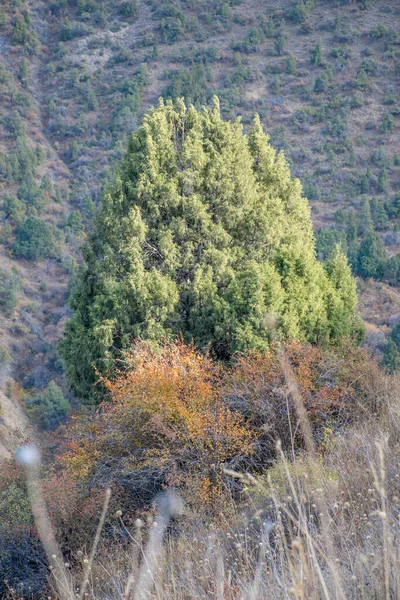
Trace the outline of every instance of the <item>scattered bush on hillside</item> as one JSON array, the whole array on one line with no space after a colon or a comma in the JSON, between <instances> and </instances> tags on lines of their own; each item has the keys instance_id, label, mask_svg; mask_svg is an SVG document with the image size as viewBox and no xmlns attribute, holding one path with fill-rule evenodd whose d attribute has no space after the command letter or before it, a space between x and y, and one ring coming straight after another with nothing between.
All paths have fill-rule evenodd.
<instances>
[{"instance_id":1,"label":"scattered bush on hillside","mask_svg":"<svg viewBox=\"0 0 400 600\"><path fill-rule=\"evenodd\" d=\"M138 0L128 0L123 2L120 6L120 11L123 16L131 19L135 19L137 17L138 13L139 6L138 5Z\"/></svg>"},{"instance_id":2,"label":"scattered bush on hillside","mask_svg":"<svg viewBox=\"0 0 400 600\"><path fill-rule=\"evenodd\" d=\"M10 316L16 307L17 301L17 294L21 286L21 277L18 270L15 266L10 269L0 268L0 307L6 316Z\"/></svg>"},{"instance_id":3,"label":"scattered bush on hillside","mask_svg":"<svg viewBox=\"0 0 400 600\"><path fill-rule=\"evenodd\" d=\"M53 228L42 220L36 217L28 217L17 229L16 236L16 240L13 246L14 253L17 257L32 260L39 260L56 256L57 250Z\"/></svg>"},{"instance_id":4,"label":"scattered bush on hillside","mask_svg":"<svg viewBox=\"0 0 400 600\"><path fill-rule=\"evenodd\" d=\"M11 356L8 350L5 346L0 345L0 369L3 369L8 366L11 361Z\"/></svg>"},{"instance_id":5,"label":"scattered bush on hillside","mask_svg":"<svg viewBox=\"0 0 400 600\"><path fill-rule=\"evenodd\" d=\"M383 278L387 260L387 253L383 242L379 234L373 231L367 231L360 244L358 256L358 265L357 269L358 273L364 277L373 277L379 279Z\"/></svg>"},{"instance_id":6,"label":"scattered bush on hillside","mask_svg":"<svg viewBox=\"0 0 400 600\"><path fill-rule=\"evenodd\" d=\"M388 373L392 374L396 372L400 369L400 353L398 347L393 339L389 339L384 349L383 365Z\"/></svg>"},{"instance_id":7,"label":"scattered bush on hillside","mask_svg":"<svg viewBox=\"0 0 400 600\"><path fill-rule=\"evenodd\" d=\"M47 430L54 429L59 426L66 416L71 407L70 403L63 393L61 389L54 381L50 382L44 391L35 395L33 398L24 400L29 415L39 426L42 429Z\"/></svg>"}]
</instances>

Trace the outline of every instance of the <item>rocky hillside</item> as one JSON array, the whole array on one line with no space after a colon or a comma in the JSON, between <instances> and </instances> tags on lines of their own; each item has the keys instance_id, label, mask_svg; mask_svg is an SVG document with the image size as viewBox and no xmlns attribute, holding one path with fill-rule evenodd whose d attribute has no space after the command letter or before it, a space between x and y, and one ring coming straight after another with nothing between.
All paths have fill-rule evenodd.
<instances>
[{"instance_id":1,"label":"rocky hillside","mask_svg":"<svg viewBox=\"0 0 400 600\"><path fill-rule=\"evenodd\" d=\"M79 249L90 227L102 187L124 151L126 137L136 126L144 110L163 98L184 96L195 104L207 103L214 93L219 95L224 117L241 115L245 128L257 111L276 148L284 149L292 170L300 179L310 200L316 229L334 227L339 231L319 239L322 256L333 239L359 242L370 225L386 246L387 258L400 251L399 141L400 89L400 6L396 0L316 0L263 2L252 0L3 0L0 10L0 186L1 201L0 258L0 358L5 390L10 397L29 398L53 380L63 381L55 345L67 317L68 282L80 257ZM370 340L378 349L400 313L397 265L390 272L382 269L376 280L360 280L360 310L367 323ZM355 226L355 241L348 234Z\"/></svg>"}]
</instances>

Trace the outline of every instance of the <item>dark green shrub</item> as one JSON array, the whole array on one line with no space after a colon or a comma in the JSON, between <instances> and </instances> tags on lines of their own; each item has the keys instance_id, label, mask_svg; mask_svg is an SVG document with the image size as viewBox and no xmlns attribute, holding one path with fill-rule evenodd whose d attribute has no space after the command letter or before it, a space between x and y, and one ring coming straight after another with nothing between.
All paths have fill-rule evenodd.
<instances>
[{"instance_id":1,"label":"dark green shrub","mask_svg":"<svg viewBox=\"0 0 400 600\"><path fill-rule=\"evenodd\" d=\"M18 257L33 260L39 260L45 258L54 257L56 253L56 247L53 229L46 223L42 220L36 217L29 217L17 228L16 240L13 246L14 253Z\"/></svg>"},{"instance_id":2,"label":"dark green shrub","mask_svg":"<svg viewBox=\"0 0 400 600\"><path fill-rule=\"evenodd\" d=\"M120 5L120 11L122 15L123 16L132 19L132 18L136 18L138 14L138 0L127 0Z\"/></svg>"},{"instance_id":3,"label":"dark green shrub","mask_svg":"<svg viewBox=\"0 0 400 600\"><path fill-rule=\"evenodd\" d=\"M381 237L375 231L367 231L360 244L358 256L358 273L364 277L373 277L379 279L383 277L387 261L387 253Z\"/></svg>"},{"instance_id":4,"label":"dark green shrub","mask_svg":"<svg viewBox=\"0 0 400 600\"><path fill-rule=\"evenodd\" d=\"M264 36L262 30L256 27L252 28L243 42L234 46L234 49L240 51L248 53L256 53L259 49L260 44L263 42Z\"/></svg>"},{"instance_id":5,"label":"dark green shrub","mask_svg":"<svg viewBox=\"0 0 400 600\"><path fill-rule=\"evenodd\" d=\"M391 338L394 342L398 350L400 351L400 321L398 321L394 328L392 330L391 334Z\"/></svg>"},{"instance_id":6,"label":"dark green shrub","mask_svg":"<svg viewBox=\"0 0 400 600\"><path fill-rule=\"evenodd\" d=\"M400 254L395 254L389 258L386 264L385 271L385 277L391 285L398 285L400 281Z\"/></svg>"},{"instance_id":7,"label":"dark green shrub","mask_svg":"<svg viewBox=\"0 0 400 600\"><path fill-rule=\"evenodd\" d=\"M384 116L381 123L380 129L382 133L392 133L392 132L394 128L394 120L393 115L389 112L387 112Z\"/></svg>"},{"instance_id":8,"label":"dark green shrub","mask_svg":"<svg viewBox=\"0 0 400 600\"><path fill-rule=\"evenodd\" d=\"M25 402L29 416L38 424L41 429L48 430L56 428L65 418L71 407L69 400L65 398L61 389L54 381L50 381L47 387L43 392L36 395L31 399L26 399Z\"/></svg>"},{"instance_id":9,"label":"dark green shrub","mask_svg":"<svg viewBox=\"0 0 400 600\"><path fill-rule=\"evenodd\" d=\"M15 196L6 194L4 198L3 206L3 210L7 218L11 220L13 224L17 226L21 224L25 217L26 210L26 206L24 202L20 200Z\"/></svg>"},{"instance_id":10,"label":"dark green shrub","mask_svg":"<svg viewBox=\"0 0 400 600\"><path fill-rule=\"evenodd\" d=\"M2 311L8 316L10 316L16 307L17 301L17 294L20 289L21 283L21 278L18 270L14 267L11 269L0 268L0 306Z\"/></svg>"},{"instance_id":11,"label":"dark green shrub","mask_svg":"<svg viewBox=\"0 0 400 600\"><path fill-rule=\"evenodd\" d=\"M386 228L388 224L388 216L384 205L382 201L376 197L373 197L370 204L371 213L372 219L375 229L382 230Z\"/></svg>"},{"instance_id":12,"label":"dark green shrub","mask_svg":"<svg viewBox=\"0 0 400 600\"><path fill-rule=\"evenodd\" d=\"M293 55L289 55L286 60L285 65L285 69L287 74L294 75L296 72L297 67L296 63L296 59Z\"/></svg>"},{"instance_id":13,"label":"dark green shrub","mask_svg":"<svg viewBox=\"0 0 400 600\"><path fill-rule=\"evenodd\" d=\"M379 39L388 36L389 32L390 32L389 28L385 25L381 23L379 23L371 30L369 34L372 39Z\"/></svg>"},{"instance_id":14,"label":"dark green shrub","mask_svg":"<svg viewBox=\"0 0 400 600\"><path fill-rule=\"evenodd\" d=\"M315 47L311 52L310 57L311 64L315 66L322 66L323 62L322 53L322 47L320 42L318 42Z\"/></svg>"},{"instance_id":15,"label":"dark green shrub","mask_svg":"<svg viewBox=\"0 0 400 600\"><path fill-rule=\"evenodd\" d=\"M286 39L283 33L279 33L275 39L274 40L274 53L278 56L280 56L284 54L286 45Z\"/></svg>"},{"instance_id":16,"label":"dark green shrub","mask_svg":"<svg viewBox=\"0 0 400 600\"><path fill-rule=\"evenodd\" d=\"M25 44L29 39L29 31L27 23L22 14L17 14L14 22L12 38L14 43L19 44Z\"/></svg>"},{"instance_id":17,"label":"dark green shrub","mask_svg":"<svg viewBox=\"0 0 400 600\"><path fill-rule=\"evenodd\" d=\"M162 42L171 44L181 39L184 34L186 30L186 21L183 12L177 11L174 16L168 17L162 19L159 26L159 30Z\"/></svg>"},{"instance_id":18,"label":"dark green shrub","mask_svg":"<svg viewBox=\"0 0 400 600\"><path fill-rule=\"evenodd\" d=\"M178 71L173 71L168 73L170 82L163 92L162 97L176 99L183 96L188 103L201 104L206 103L210 98L212 94L209 83L210 75L210 67L206 68L202 63L197 63L191 68L183 68Z\"/></svg>"},{"instance_id":19,"label":"dark green shrub","mask_svg":"<svg viewBox=\"0 0 400 600\"><path fill-rule=\"evenodd\" d=\"M382 193L386 191L387 191L388 185L388 181L387 172L386 168L383 168L380 172L378 178L378 191Z\"/></svg>"},{"instance_id":20,"label":"dark green shrub","mask_svg":"<svg viewBox=\"0 0 400 600\"><path fill-rule=\"evenodd\" d=\"M396 217L400 216L400 194L398 191L386 204L386 210L390 218L391 217Z\"/></svg>"},{"instance_id":21,"label":"dark green shrub","mask_svg":"<svg viewBox=\"0 0 400 600\"><path fill-rule=\"evenodd\" d=\"M11 361L11 356L7 348L3 346L0 345L0 369L2 369L8 365Z\"/></svg>"},{"instance_id":22,"label":"dark green shrub","mask_svg":"<svg viewBox=\"0 0 400 600\"><path fill-rule=\"evenodd\" d=\"M400 353L398 348L396 344L393 339L389 339L385 347L384 351L383 364L386 370L390 375L396 372L400 369Z\"/></svg>"},{"instance_id":23,"label":"dark green shrub","mask_svg":"<svg viewBox=\"0 0 400 600\"><path fill-rule=\"evenodd\" d=\"M316 234L316 252L319 260L324 261L333 257L338 245L345 254L347 251L347 246L346 235L344 231L340 231L334 228L325 228L317 231Z\"/></svg>"}]
</instances>

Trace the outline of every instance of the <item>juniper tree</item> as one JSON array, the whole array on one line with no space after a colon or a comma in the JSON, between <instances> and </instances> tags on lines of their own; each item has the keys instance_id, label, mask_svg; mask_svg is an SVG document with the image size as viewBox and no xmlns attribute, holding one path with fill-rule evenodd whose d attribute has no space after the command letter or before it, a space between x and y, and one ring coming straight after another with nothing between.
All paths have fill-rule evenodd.
<instances>
[{"instance_id":1,"label":"juniper tree","mask_svg":"<svg viewBox=\"0 0 400 600\"><path fill-rule=\"evenodd\" d=\"M198 348L208 348L217 359L228 359L236 351L267 348L270 340L269 315L275 315L279 335L314 342L334 342L355 331L355 285L343 254L338 251L326 268L317 260L308 201L303 197L300 182L291 175L283 153L277 153L269 144L258 117L245 135L240 120L226 122L221 119L218 100L211 107L200 110L185 106L184 101L161 103L144 117L144 122L130 138L126 155L104 196L84 253L85 261L72 287L71 306L75 312L67 325L60 347L72 391L85 400L92 403L102 396L101 386L93 386L100 374L111 376L115 367L115 360L137 337L156 341L182 335L185 341L193 340Z\"/></svg>"}]
</instances>

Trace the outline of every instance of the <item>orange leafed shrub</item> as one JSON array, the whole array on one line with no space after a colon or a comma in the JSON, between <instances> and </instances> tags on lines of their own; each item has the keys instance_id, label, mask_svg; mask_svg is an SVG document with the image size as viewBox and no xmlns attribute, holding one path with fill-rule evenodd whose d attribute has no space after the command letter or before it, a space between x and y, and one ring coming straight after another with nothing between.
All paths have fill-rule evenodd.
<instances>
[{"instance_id":1,"label":"orange leafed shrub","mask_svg":"<svg viewBox=\"0 0 400 600\"><path fill-rule=\"evenodd\" d=\"M234 463L236 459L251 453L255 435L245 423L242 417L225 403L223 396L224 368L196 351L194 346L178 341L156 349L143 342L136 343L132 353L125 356L124 372L113 381L103 381L110 393L111 401L103 404L94 418L76 421L61 460L76 477L90 477L96 483L124 480L128 488L136 489L146 497L146 490L153 495L157 485L169 484L193 489L207 503L213 495L218 494L220 483L220 470L223 463Z\"/></svg>"},{"instance_id":2,"label":"orange leafed shrub","mask_svg":"<svg viewBox=\"0 0 400 600\"><path fill-rule=\"evenodd\" d=\"M290 365L308 416L316 444L323 441L326 427L332 432L371 410L371 398L377 398L376 390L368 389L368 373L377 369L364 350L348 346L332 352L295 341L276 347L273 343L267 352L251 352L247 355L238 355L230 365L223 365L200 353L192 346L179 341L158 347L138 341L130 353L125 354L123 368L114 380L101 380L108 390L110 400L102 404L95 414L79 414L70 426L59 460L70 477L93 490L109 485L124 496L132 508L150 503L158 491L166 486L177 486L189 502L212 506L221 495L224 483L223 466L244 470L254 467L263 470L275 456L275 444L279 438L286 452L298 451L303 445L298 417L281 362L282 352Z\"/></svg>"}]
</instances>

